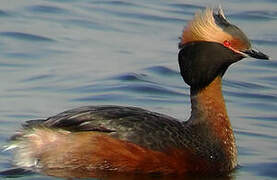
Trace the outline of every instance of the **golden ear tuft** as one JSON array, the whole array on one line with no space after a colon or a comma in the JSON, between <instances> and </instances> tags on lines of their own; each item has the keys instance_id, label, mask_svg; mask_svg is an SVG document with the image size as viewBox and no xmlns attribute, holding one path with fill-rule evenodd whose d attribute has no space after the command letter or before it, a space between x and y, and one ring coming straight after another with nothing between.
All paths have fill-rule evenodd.
<instances>
[{"instance_id":1,"label":"golden ear tuft","mask_svg":"<svg viewBox=\"0 0 277 180\"><path fill-rule=\"evenodd\" d=\"M182 46L187 43L189 42L198 41L206 41L222 43L226 40L231 40L232 38L230 35L223 31L223 29L216 24L214 14L215 16L214 10L210 8L205 8L207 9L197 12L196 13L193 19L187 25L184 30L182 35L180 44L178 45ZM226 19L224 15L223 10L219 7L218 11L218 15L220 15L225 19Z\"/></svg>"}]
</instances>

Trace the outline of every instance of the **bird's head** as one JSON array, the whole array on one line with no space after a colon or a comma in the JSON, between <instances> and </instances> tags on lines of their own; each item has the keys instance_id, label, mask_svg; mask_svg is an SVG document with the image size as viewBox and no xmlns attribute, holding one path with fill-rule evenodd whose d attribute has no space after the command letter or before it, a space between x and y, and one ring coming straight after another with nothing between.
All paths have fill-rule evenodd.
<instances>
[{"instance_id":1,"label":"bird's head","mask_svg":"<svg viewBox=\"0 0 277 180\"><path fill-rule=\"evenodd\" d=\"M180 50L179 55L179 64L182 76L186 83L196 90L203 88L209 84L218 76L223 76L229 65L242 59L249 56L254 58L263 59L269 59L268 56L251 48L251 43L245 34L236 26L232 24L226 19L222 9L221 8L216 12L212 9L208 8L196 13L194 19L188 23L183 32L179 46Z\"/></svg>"}]
</instances>

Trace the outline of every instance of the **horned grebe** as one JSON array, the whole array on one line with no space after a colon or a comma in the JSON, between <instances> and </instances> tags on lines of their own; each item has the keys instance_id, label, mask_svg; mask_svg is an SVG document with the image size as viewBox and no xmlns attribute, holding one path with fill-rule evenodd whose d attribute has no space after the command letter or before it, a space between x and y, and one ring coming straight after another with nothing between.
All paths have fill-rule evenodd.
<instances>
[{"instance_id":1,"label":"horned grebe","mask_svg":"<svg viewBox=\"0 0 277 180\"><path fill-rule=\"evenodd\" d=\"M245 34L236 26L227 21L221 9L217 12L208 8L197 13L184 30L179 45L180 50L178 58L181 74L184 80L191 88L191 116L188 121L182 122L172 117L135 107L109 106L87 106L70 110L44 120L35 120L27 121L23 128L11 138L11 143L6 149L14 149L15 162L16 166L55 176L70 177L96 177L105 172L128 173L141 173L146 174L150 173L171 174L196 173L228 173L237 166L237 150L233 131L227 113L221 89L221 80L225 72L230 65L248 56L260 59L269 59L262 53L251 49L251 45Z\"/></svg>"}]
</instances>

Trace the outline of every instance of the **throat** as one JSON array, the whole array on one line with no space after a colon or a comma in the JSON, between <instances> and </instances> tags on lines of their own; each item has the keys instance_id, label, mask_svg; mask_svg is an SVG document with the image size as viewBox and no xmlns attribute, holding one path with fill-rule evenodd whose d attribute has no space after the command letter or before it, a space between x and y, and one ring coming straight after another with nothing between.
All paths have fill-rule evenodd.
<instances>
[{"instance_id":1,"label":"throat","mask_svg":"<svg viewBox=\"0 0 277 180\"><path fill-rule=\"evenodd\" d=\"M219 76L213 80L209 85L201 90L202 91L191 90L191 107L192 109L191 116L190 120L195 122L195 123L199 122L204 121L215 128L222 125L223 126L230 126L230 122L228 116L221 88L222 81L220 76Z\"/></svg>"},{"instance_id":2,"label":"throat","mask_svg":"<svg viewBox=\"0 0 277 180\"><path fill-rule=\"evenodd\" d=\"M191 103L192 109L191 116L189 120L189 124L193 126L201 127L201 129L207 132L205 136L209 144L213 144L221 148L222 152L228 163L227 169L232 168L236 166L237 162L236 163L237 152L234 135L226 109L224 100L221 88L222 81L220 76L218 76L206 87L200 91L194 92L193 90L191 93Z\"/></svg>"}]
</instances>

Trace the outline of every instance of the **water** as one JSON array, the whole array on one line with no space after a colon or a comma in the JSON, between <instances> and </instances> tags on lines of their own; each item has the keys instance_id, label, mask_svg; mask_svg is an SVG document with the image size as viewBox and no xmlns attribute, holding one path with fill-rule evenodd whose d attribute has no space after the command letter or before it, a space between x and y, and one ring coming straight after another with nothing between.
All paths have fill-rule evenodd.
<instances>
[{"instance_id":1,"label":"water","mask_svg":"<svg viewBox=\"0 0 277 180\"><path fill-rule=\"evenodd\" d=\"M225 11L226 16L235 24L241 27L250 38L254 46L272 57L272 61L261 61L253 59L246 59L232 66L225 75L223 89L231 121L235 131L239 152L239 161L240 167L226 179L277 179L276 131L277 125L277 76L276 72L277 64L277 1L271 0L247 0L243 1L233 0L211 0L204 3L199 0L173 0L169 1L161 0L141 0L137 1L103 0L80 1L74 0L61 1L57 0L33 0L22 1L2 1L0 9L0 80L1 84L0 93L0 146L4 145L7 138L14 133L25 120L47 117L67 109L87 105L106 104L129 105L142 107L183 119L188 119L190 110L189 97L189 90L180 77L177 62L177 50L178 39L185 24L193 16L194 12L201 8L221 3ZM11 154L7 152L0 152L0 170L10 168ZM16 179L28 179L53 180L58 178L36 175L20 175ZM150 177L139 177L138 179L154 179Z\"/></svg>"}]
</instances>

